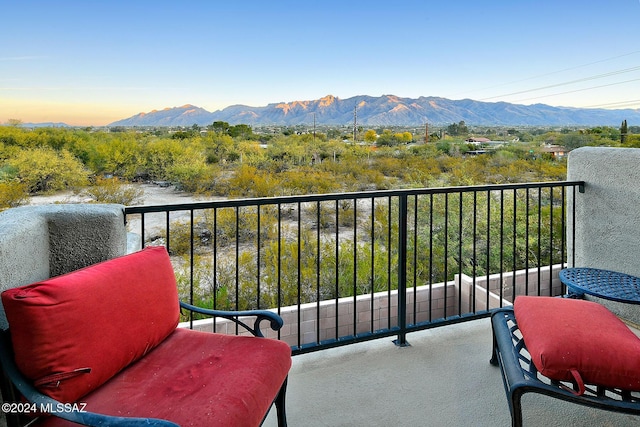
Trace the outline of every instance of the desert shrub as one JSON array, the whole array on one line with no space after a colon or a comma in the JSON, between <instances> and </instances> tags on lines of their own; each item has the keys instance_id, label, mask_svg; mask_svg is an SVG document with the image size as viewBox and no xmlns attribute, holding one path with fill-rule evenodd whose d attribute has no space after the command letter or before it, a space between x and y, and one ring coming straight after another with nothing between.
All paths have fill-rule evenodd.
<instances>
[{"instance_id":1,"label":"desert shrub","mask_svg":"<svg viewBox=\"0 0 640 427\"><path fill-rule=\"evenodd\" d=\"M312 203L304 205L304 211L308 220L314 224L322 230L335 229L335 203L322 202L320 203Z\"/></svg>"},{"instance_id":2,"label":"desert shrub","mask_svg":"<svg viewBox=\"0 0 640 427\"><path fill-rule=\"evenodd\" d=\"M170 230L168 246L169 253L172 255L186 255L190 253L192 243L192 229L190 223L186 221L172 221L170 225ZM194 233L193 239L194 251L202 245L196 235L197 232L194 227L193 233Z\"/></svg>"},{"instance_id":3,"label":"desert shrub","mask_svg":"<svg viewBox=\"0 0 640 427\"><path fill-rule=\"evenodd\" d=\"M257 168L246 165L241 165L235 172L233 176L228 180L229 188L229 195L233 197L265 197L281 195L282 185L276 174L265 172L260 172Z\"/></svg>"},{"instance_id":4,"label":"desert shrub","mask_svg":"<svg viewBox=\"0 0 640 427\"><path fill-rule=\"evenodd\" d=\"M212 187L211 183L215 180L216 170L203 162L195 161L191 162L187 161L182 161L170 167L168 178L175 183L177 188L190 193L203 193L207 191Z\"/></svg>"},{"instance_id":5,"label":"desert shrub","mask_svg":"<svg viewBox=\"0 0 640 427\"><path fill-rule=\"evenodd\" d=\"M25 203L28 197L25 184L15 181L11 181L7 182L0 182L0 210L19 206Z\"/></svg>"},{"instance_id":6,"label":"desert shrub","mask_svg":"<svg viewBox=\"0 0 640 427\"><path fill-rule=\"evenodd\" d=\"M312 194L336 192L341 190L341 184L334 175L318 169L310 167L304 167L297 170L288 171L281 173L282 186L289 189L286 193L295 194Z\"/></svg>"},{"instance_id":7,"label":"desert shrub","mask_svg":"<svg viewBox=\"0 0 640 427\"><path fill-rule=\"evenodd\" d=\"M49 148L34 148L20 151L14 158L9 159L7 163L17 171L16 176L20 182L25 185L29 193L34 193L65 190L86 185L88 178L88 174L81 162L66 150L56 151Z\"/></svg>"},{"instance_id":8,"label":"desert shrub","mask_svg":"<svg viewBox=\"0 0 640 427\"><path fill-rule=\"evenodd\" d=\"M144 189L126 184L115 178L108 178L104 179L97 179L95 185L87 188L82 193L90 197L98 203L110 203L126 205L134 205L143 203Z\"/></svg>"},{"instance_id":9,"label":"desert shrub","mask_svg":"<svg viewBox=\"0 0 640 427\"><path fill-rule=\"evenodd\" d=\"M193 262L194 268L192 273L190 270L190 263L188 257L174 257L172 260L176 277L179 297L181 301L191 302L195 305L202 307L229 310L234 308L233 302L230 295L227 287L216 282L211 272L213 268L213 258L210 256L203 256L195 255ZM180 321L189 321L189 316L188 311L181 312ZM194 320L205 317L201 315L194 314ZM193 277L193 288L191 288L191 280Z\"/></svg>"}]
</instances>

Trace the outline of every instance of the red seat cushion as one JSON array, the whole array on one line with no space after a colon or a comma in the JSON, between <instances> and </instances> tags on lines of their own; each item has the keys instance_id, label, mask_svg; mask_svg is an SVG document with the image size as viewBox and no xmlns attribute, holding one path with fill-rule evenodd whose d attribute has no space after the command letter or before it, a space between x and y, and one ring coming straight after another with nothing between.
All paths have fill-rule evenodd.
<instances>
[{"instance_id":1,"label":"red seat cushion","mask_svg":"<svg viewBox=\"0 0 640 427\"><path fill-rule=\"evenodd\" d=\"M589 301L564 298L518 296L514 303L514 314L527 348L538 371L550 379L581 382L626 390L640 390L640 339L618 318L602 305Z\"/></svg>"},{"instance_id":2,"label":"red seat cushion","mask_svg":"<svg viewBox=\"0 0 640 427\"><path fill-rule=\"evenodd\" d=\"M128 367L100 388L81 399L88 411L118 416L131 416L167 419L183 426L258 426L269 409L288 373L291 363L291 349L286 343L271 339L217 334L178 328L164 341L142 359ZM47 417L39 421L36 425L49 427L76 426L57 418Z\"/></svg>"},{"instance_id":3,"label":"red seat cushion","mask_svg":"<svg viewBox=\"0 0 640 427\"><path fill-rule=\"evenodd\" d=\"M126 366L142 357L174 331L179 321L179 305L175 278L168 254L164 247L152 247L139 252L100 263L74 272L22 287L8 290L1 294L9 326L17 365L24 375L31 379L40 391L63 402L73 402L101 385Z\"/></svg>"}]
</instances>

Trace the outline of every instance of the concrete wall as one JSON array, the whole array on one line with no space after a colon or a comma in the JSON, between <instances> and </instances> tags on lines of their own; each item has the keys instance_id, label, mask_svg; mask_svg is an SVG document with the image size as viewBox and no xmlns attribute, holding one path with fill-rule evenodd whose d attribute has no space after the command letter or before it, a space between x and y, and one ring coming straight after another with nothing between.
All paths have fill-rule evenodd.
<instances>
[{"instance_id":1,"label":"concrete wall","mask_svg":"<svg viewBox=\"0 0 640 427\"><path fill-rule=\"evenodd\" d=\"M463 311L466 306L466 312L489 310L513 304L514 295L535 295L558 296L563 294L564 290L558 275L560 271L564 266L560 264L550 266L544 266L520 270L513 272L505 272L482 276L472 277L464 274L455 276L456 287L462 295ZM487 297L487 289L490 291Z\"/></svg>"},{"instance_id":2,"label":"concrete wall","mask_svg":"<svg viewBox=\"0 0 640 427\"><path fill-rule=\"evenodd\" d=\"M575 245L571 238L574 230L572 222L568 222L568 266L600 268L640 276L640 149L624 148L583 147L569 152L567 179L585 181L584 193L577 193L575 199L576 208ZM640 324L640 307L606 302L598 300L622 317L635 324ZM568 201L570 207L574 199L570 193ZM575 255L575 264L571 263Z\"/></svg>"},{"instance_id":3,"label":"concrete wall","mask_svg":"<svg viewBox=\"0 0 640 427\"><path fill-rule=\"evenodd\" d=\"M538 282L540 282L540 293L544 295L561 295L563 290L558 274L563 266L556 265L526 270L490 275L488 279L489 283L489 307L487 307L487 276L473 278L466 275L456 276L454 281L446 283L446 299L445 295L445 283L421 286L415 290L411 288L407 290L407 322L411 324L442 318L446 315L453 316L510 305L513 299L514 285L516 294L524 294L528 287L528 294L538 294ZM281 307L280 314L284 321L284 325L280 332L280 339L293 346L309 344L336 338L336 312L338 324L338 337L349 336L354 333L354 309L357 321L355 333L362 334L372 331L373 319L373 331L398 326L398 298L397 291L375 293L372 300L371 295L361 295L356 298L348 297L314 303L302 304L299 311L297 306ZM217 333L236 334L235 323L218 317L215 328ZM193 322L193 328L202 331L213 331L213 319L204 319ZM270 329L265 321L262 332L268 337L276 338L278 334ZM180 327L190 327L189 322L180 323ZM417 299L414 320L414 294ZM502 286L503 292L501 302L499 290ZM246 335L250 334L240 329L241 334Z\"/></svg>"},{"instance_id":4,"label":"concrete wall","mask_svg":"<svg viewBox=\"0 0 640 427\"><path fill-rule=\"evenodd\" d=\"M354 334L354 310L356 319L355 334L362 334L398 325L398 295L397 290L374 293L372 302L372 295L361 295L354 298L348 297L311 303L301 304L299 311L297 306L282 307L279 313L285 324L280 331L280 339L293 346L310 344L333 339ZM445 284L441 283L418 287L415 292L417 296L415 318L413 310L414 305L414 288L407 289L407 323L423 322L444 317L446 307L447 316L458 315L458 292L453 281L446 283L446 300L445 296ZM215 329L219 333L235 334L235 324L231 321L217 317ZM204 331L213 331L213 319L204 319L193 322L193 329ZM262 331L267 337L275 338L279 334L269 328L265 321ZM243 335L251 335L242 328L238 331ZM189 322L180 323L180 327L190 327ZM338 330L336 335L336 320L338 324Z\"/></svg>"},{"instance_id":5,"label":"concrete wall","mask_svg":"<svg viewBox=\"0 0 640 427\"><path fill-rule=\"evenodd\" d=\"M0 291L10 288L24 285L84 267L91 264L125 254L127 250L127 238L123 205L80 204L58 205L30 206L11 209L0 212ZM7 327L4 311L0 306L0 325L3 329Z\"/></svg>"}]
</instances>

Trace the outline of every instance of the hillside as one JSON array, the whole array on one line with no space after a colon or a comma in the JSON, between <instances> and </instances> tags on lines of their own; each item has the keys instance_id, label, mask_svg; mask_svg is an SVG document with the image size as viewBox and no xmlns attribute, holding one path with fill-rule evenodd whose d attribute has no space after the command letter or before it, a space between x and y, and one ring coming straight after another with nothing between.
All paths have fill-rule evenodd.
<instances>
[{"instance_id":1,"label":"hillside","mask_svg":"<svg viewBox=\"0 0 640 427\"><path fill-rule=\"evenodd\" d=\"M213 112L189 104L182 106L143 113L112 123L108 126L190 126L194 124L205 126L217 121L224 121L231 124L268 125L295 125L315 123L319 125L348 125L354 122L354 109L357 108L357 124L365 126L421 125L426 123L437 125L446 125L463 121L468 125L505 126L527 125L536 126L619 126L623 120L633 123L640 123L640 110L629 109L617 110L556 107L543 104L523 105L500 102L482 102L469 99L453 100L436 97L403 98L391 95L377 97L359 96L343 99L329 95L318 100L268 104L262 107L235 105Z\"/></svg>"}]
</instances>

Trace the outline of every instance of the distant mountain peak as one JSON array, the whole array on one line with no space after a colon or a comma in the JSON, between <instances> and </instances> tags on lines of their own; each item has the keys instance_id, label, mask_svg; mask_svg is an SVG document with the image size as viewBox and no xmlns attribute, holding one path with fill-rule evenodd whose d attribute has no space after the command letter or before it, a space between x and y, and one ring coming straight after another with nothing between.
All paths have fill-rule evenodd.
<instances>
[{"instance_id":1,"label":"distant mountain peak","mask_svg":"<svg viewBox=\"0 0 640 427\"><path fill-rule=\"evenodd\" d=\"M447 125L464 121L469 125L496 126L619 126L623 119L633 123L640 123L640 110L629 109L615 110L556 107L538 104L528 106L503 102L482 102L469 99L454 100L438 97L405 98L394 95L375 97L363 95L341 99L330 94L317 100L281 102L259 107L235 105L213 112L190 104L142 113L110 124L109 126L190 126L195 124L205 126L217 121L223 121L231 124L266 125L296 125L316 123L320 125L343 125L352 124L354 119L354 106L357 106L357 121L359 125L379 127L399 125L421 126L427 123L434 125Z\"/></svg>"},{"instance_id":2,"label":"distant mountain peak","mask_svg":"<svg viewBox=\"0 0 640 427\"><path fill-rule=\"evenodd\" d=\"M401 104L397 104L399 105L394 106L392 110L390 111L394 112L407 111L409 110L409 107L405 105Z\"/></svg>"},{"instance_id":3,"label":"distant mountain peak","mask_svg":"<svg viewBox=\"0 0 640 427\"><path fill-rule=\"evenodd\" d=\"M336 97L335 97L332 95L328 95L324 97L319 99L318 101L318 105L321 107L326 107L331 105L336 101Z\"/></svg>"}]
</instances>

